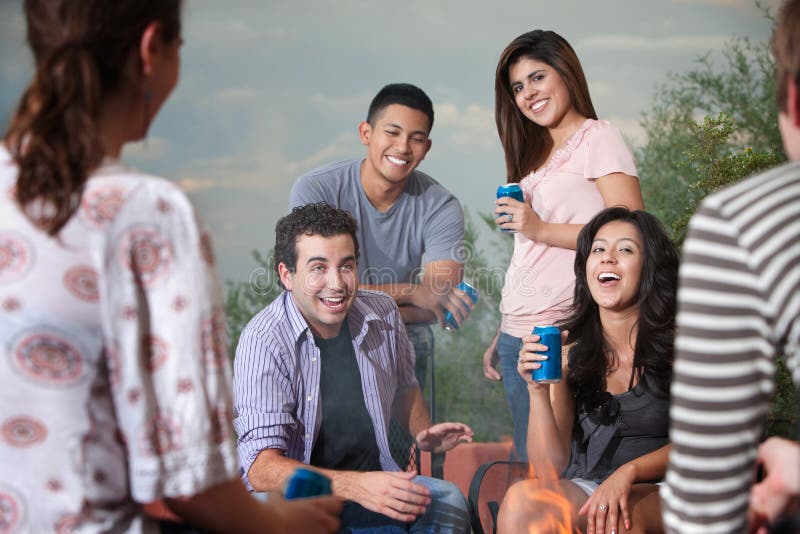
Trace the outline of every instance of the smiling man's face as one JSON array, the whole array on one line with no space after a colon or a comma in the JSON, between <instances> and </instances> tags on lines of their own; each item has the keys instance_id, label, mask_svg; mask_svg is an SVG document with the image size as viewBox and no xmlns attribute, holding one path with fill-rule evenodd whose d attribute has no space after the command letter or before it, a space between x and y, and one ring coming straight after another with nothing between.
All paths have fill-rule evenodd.
<instances>
[{"instance_id":1,"label":"smiling man's face","mask_svg":"<svg viewBox=\"0 0 800 534\"><path fill-rule=\"evenodd\" d=\"M358 277L354 243L350 234L341 234L330 237L304 234L298 237L295 243L297 261L295 271L291 272L284 263L279 263L279 274L283 284L291 293L291 297L315 335L326 339L335 338L353 303L358 287Z\"/></svg>"},{"instance_id":2,"label":"smiling man's face","mask_svg":"<svg viewBox=\"0 0 800 534\"><path fill-rule=\"evenodd\" d=\"M373 120L374 124L363 122L359 125L359 133L362 143L368 147L367 156L361 179L374 180L372 179L384 180L393 184L402 184L425 157L431 145L429 138L429 119L424 112L399 104L390 104Z\"/></svg>"}]
</instances>

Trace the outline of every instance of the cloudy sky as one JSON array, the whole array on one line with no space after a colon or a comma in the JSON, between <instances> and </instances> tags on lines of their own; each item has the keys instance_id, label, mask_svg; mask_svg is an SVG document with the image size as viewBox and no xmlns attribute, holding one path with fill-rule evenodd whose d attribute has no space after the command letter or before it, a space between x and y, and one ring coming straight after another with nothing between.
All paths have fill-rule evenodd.
<instances>
[{"instance_id":1,"label":"cloudy sky","mask_svg":"<svg viewBox=\"0 0 800 534\"><path fill-rule=\"evenodd\" d=\"M720 53L732 36L748 36L759 41L768 38L771 26L752 0L585 0L538 1L408 0L399 3L380 0L186 0L185 9L183 63L180 84L154 123L146 149L139 144L126 148L123 158L129 163L182 184L214 235L222 278L245 280L254 266L250 250L271 248L274 240L274 223L286 210L290 185L298 175L327 162L363 155L364 149L358 140L356 126L363 119L372 96L387 82L412 82L430 94L436 111L432 150L420 167L458 196L469 211L485 211L491 208L496 186L503 181L504 163L493 120L493 77L499 52L517 35L535 28L556 30L571 43L582 60L597 113L618 125L635 146L644 141L638 121L651 103L656 85L665 81L669 72L682 72L706 52ZM31 58L24 44L24 26L18 1L0 0L0 121L5 124L31 72ZM765 0L761 4L774 8L779 0Z\"/></svg>"}]
</instances>

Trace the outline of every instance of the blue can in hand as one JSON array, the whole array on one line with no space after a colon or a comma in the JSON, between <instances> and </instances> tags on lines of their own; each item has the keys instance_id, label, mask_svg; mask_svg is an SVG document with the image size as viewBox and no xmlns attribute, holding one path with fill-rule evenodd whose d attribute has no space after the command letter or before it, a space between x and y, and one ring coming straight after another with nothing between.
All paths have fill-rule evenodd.
<instances>
[{"instance_id":1,"label":"blue can in hand","mask_svg":"<svg viewBox=\"0 0 800 534\"><path fill-rule=\"evenodd\" d=\"M467 294L475 305L478 301L479 293L476 289L466 282L462 281L456 287ZM444 319L446 324L444 329L451 331L458 330L459 326L451 312L445 309L445 314Z\"/></svg>"},{"instance_id":2,"label":"blue can in hand","mask_svg":"<svg viewBox=\"0 0 800 534\"><path fill-rule=\"evenodd\" d=\"M496 194L496 198L510 197L524 203L524 196L521 187L515 183L510 183L498 187ZM514 230L506 229L501 228L502 231L516 233ZM498 218L508 215L505 213L501 213L496 216Z\"/></svg>"},{"instance_id":3,"label":"blue can in hand","mask_svg":"<svg viewBox=\"0 0 800 534\"><path fill-rule=\"evenodd\" d=\"M297 468L290 478L286 482L284 486L284 498L289 499L302 498L326 495L331 495L331 482L328 477L316 471L305 468Z\"/></svg>"},{"instance_id":4,"label":"blue can in hand","mask_svg":"<svg viewBox=\"0 0 800 534\"><path fill-rule=\"evenodd\" d=\"M562 363L561 356L562 352L561 341L561 333L558 327L554 326L536 326L533 330L533 334L540 336L539 343L548 346L547 352L539 353L547 355L548 359L544 361L540 361L541 367L532 371L532 378L534 382L541 383L556 383L561 381L562 377Z\"/></svg>"}]
</instances>

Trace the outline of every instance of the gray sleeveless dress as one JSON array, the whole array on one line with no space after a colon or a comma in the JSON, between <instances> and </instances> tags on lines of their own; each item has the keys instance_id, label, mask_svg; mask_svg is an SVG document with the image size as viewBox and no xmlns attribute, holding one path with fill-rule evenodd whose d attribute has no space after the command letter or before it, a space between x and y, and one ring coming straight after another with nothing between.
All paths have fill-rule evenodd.
<instances>
[{"instance_id":1,"label":"gray sleeveless dress","mask_svg":"<svg viewBox=\"0 0 800 534\"><path fill-rule=\"evenodd\" d=\"M577 414L572 437L570 462L562 475L564 479L581 478L601 483L615 470L631 460L658 449L668 443L669 417L669 400L663 395L654 393L652 389L645 386L646 379L644 375L639 383L630 391L613 396L609 394L605 403L590 413L580 409Z\"/></svg>"}]
</instances>

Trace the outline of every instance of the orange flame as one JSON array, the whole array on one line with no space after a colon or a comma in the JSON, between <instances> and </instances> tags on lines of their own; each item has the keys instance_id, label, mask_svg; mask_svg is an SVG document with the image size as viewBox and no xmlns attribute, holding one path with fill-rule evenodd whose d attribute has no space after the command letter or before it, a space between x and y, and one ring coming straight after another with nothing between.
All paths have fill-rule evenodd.
<instances>
[{"instance_id":1,"label":"orange flame","mask_svg":"<svg viewBox=\"0 0 800 534\"><path fill-rule=\"evenodd\" d=\"M551 462L539 466L538 476L532 463L529 464L529 477L540 481L539 485L530 488L529 497L531 509L546 513L538 513L528 522L527 529L530 534L581 534L579 530L573 521L574 508L571 502L562 494L558 485L559 476Z\"/></svg>"},{"instance_id":2,"label":"orange flame","mask_svg":"<svg viewBox=\"0 0 800 534\"><path fill-rule=\"evenodd\" d=\"M545 514L529 521L527 527L529 534L571 534L578 532L573 523L573 508L571 503L555 489L544 488L540 488L533 493L531 498L532 506L539 507L543 510L548 510Z\"/></svg>"}]
</instances>

